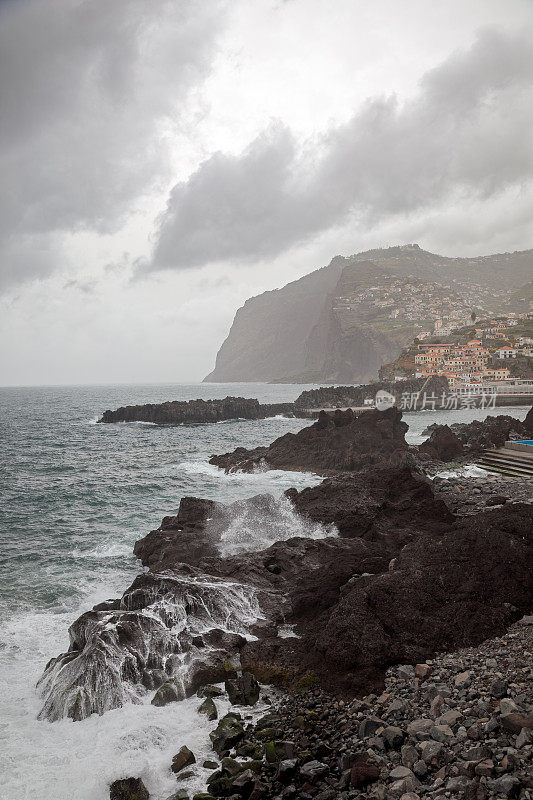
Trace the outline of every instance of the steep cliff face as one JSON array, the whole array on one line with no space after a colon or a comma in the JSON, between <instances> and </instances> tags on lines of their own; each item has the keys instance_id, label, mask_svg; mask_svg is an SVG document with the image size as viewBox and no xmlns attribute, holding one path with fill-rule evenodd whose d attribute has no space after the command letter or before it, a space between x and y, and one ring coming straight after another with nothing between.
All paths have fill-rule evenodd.
<instances>
[{"instance_id":1,"label":"steep cliff face","mask_svg":"<svg viewBox=\"0 0 533 800\"><path fill-rule=\"evenodd\" d=\"M445 293L450 295L476 282L489 296L492 290L501 291L503 275L508 289L522 286L530 277L533 267L533 250L472 258L449 258L424 251L416 244L369 251L346 257L336 256L329 265L283 287L249 299L237 313L230 331L217 356L215 368L204 380L209 381L362 382L375 378L381 365L393 361L413 338L422 319L400 319L390 322L390 312L371 299L366 302L364 291L377 281L382 287L404 279L413 287L419 281L435 287L435 282L446 285Z\"/></svg>"},{"instance_id":2,"label":"steep cliff face","mask_svg":"<svg viewBox=\"0 0 533 800\"><path fill-rule=\"evenodd\" d=\"M396 277L370 261L355 261L345 264L333 293L326 298L319 320L311 332L307 341L305 366L302 372L291 377L297 382L327 381L332 382L365 382L375 377L381 365L390 358L391 354L397 355L400 349L412 338L414 326L402 326L401 330L390 329L385 332L379 328L379 310L371 303L358 303L352 306L347 298L360 296L364 289L376 282L383 286L391 283Z\"/></svg>"},{"instance_id":3,"label":"steep cliff face","mask_svg":"<svg viewBox=\"0 0 533 800\"><path fill-rule=\"evenodd\" d=\"M302 370L306 357L306 341L323 308L325 299L334 288L342 270L344 259L338 256L327 266L286 285L282 289L270 291L248 300L237 312L229 334L217 354L215 369L204 380L213 382L250 381L282 381L291 375Z\"/></svg>"}]
</instances>

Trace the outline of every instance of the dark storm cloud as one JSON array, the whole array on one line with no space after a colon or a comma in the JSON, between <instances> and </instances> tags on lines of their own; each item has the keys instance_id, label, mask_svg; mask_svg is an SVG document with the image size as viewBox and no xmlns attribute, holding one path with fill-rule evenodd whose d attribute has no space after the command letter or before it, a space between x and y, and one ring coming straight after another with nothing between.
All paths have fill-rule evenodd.
<instances>
[{"instance_id":1,"label":"dark storm cloud","mask_svg":"<svg viewBox=\"0 0 533 800\"><path fill-rule=\"evenodd\" d=\"M454 197L488 198L510 187L530 181L533 174L533 50L531 34L511 34L495 29L483 29L470 50L458 52L422 77L417 97L401 105L395 97L371 98L346 125L330 131L319 144L300 149L290 131L280 124L263 133L239 156L217 153L203 163L187 182L177 184L171 193L166 212L160 218L154 258L144 269L184 269L223 259L252 261L259 257L279 255L286 248L353 218L360 225L371 225L395 215L427 210Z\"/></svg>"},{"instance_id":2,"label":"dark storm cloud","mask_svg":"<svg viewBox=\"0 0 533 800\"><path fill-rule=\"evenodd\" d=\"M85 229L113 233L122 215L161 173L166 154L157 126L175 116L187 92L207 74L213 53L214 38L220 27L222 3L210 0L30 0L4 3L0 11L0 165L3 189L0 204L0 257L3 285L48 273L57 266L57 248L52 248L54 234Z\"/></svg>"}]
</instances>

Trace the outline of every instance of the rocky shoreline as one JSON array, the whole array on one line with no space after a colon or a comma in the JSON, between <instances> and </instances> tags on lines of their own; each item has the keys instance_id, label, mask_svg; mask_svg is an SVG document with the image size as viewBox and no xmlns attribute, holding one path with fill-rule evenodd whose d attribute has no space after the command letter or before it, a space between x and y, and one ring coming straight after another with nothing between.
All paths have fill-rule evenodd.
<instances>
[{"instance_id":1,"label":"rocky shoreline","mask_svg":"<svg viewBox=\"0 0 533 800\"><path fill-rule=\"evenodd\" d=\"M328 387L302 392L293 403L262 404L256 399L229 396L219 400L168 401L163 403L128 406L104 412L98 423L143 422L161 425L174 425L211 423L233 419L261 419L278 415L312 418L317 417L319 409L333 410L346 407L364 407L369 401L373 402L377 392L381 390L394 397L397 407L401 405L402 395L407 393L414 398L420 394L419 402L413 401L411 410L422 408L423 389L427 396L433 395L439 397L448 393L449 387L446 377L435 377L374 383L358 386Z\"/></svg>"},{"instance_id":2,"label":"rocky shoreline","mask_svg":"<svg viewBox=\"0 0 533 800\"><path fill-rule=\"evenodd\" d=\"M206 791L192 795L181 787L167 800L211 800L218 797L283 800L418 800L422 798L464 798L468 800L533 797L533 701L531 690L533 679L533 616L511 626L503 636L485 640L480 646L441 654L422 663L394 666L387 671L383 691L346 702L316 686L302 686L276 703L271 711L253 723L246 707L258 701L259 687L248 673L240 681L227 681L224 688L208 687L200 694L208 696L199 707L200 714L209 710L216 720L218 697L227 693L237 707L219 720L211 735L216 758L203 763L201 768L214 770L207 776ZM171 768L176 774L178 785L185 786L197 769L195 754L184 744L175 756ZM111 800L148 800L149 796L140 779L131 779L112 786ZM126 782L130 795L120 790Z\"/></svg>"},{"instance_id":3,"label":"rocky shoreline","mask_svg":"<svg viewBox=\"0 0 533 800\"><path fill-rule=\"evenodd\" d=\"M404 438L409 426L402 420L402 412L395 406L380 412L373 409L357 414L350 409L329 413L323 410L319 414L317 422L295 434L288 433L272 442L269 446L250 449L239 447L229 453L211 456L210 463L228 472L239 471L249 472L260 467L275 469L312 471L320 475L353 472L378 464L394 466L407 465L425 470L438 468L439 464L452 462L467 463L486 449L500 447L509 439L531 438L533 430L533 414L531 408L523 422L509 416L501 415L466 424L443 425L435 424L426 430L430 437L419 446L409 446Z\"/></svg>"},{"instance_id":4,"label":"rocky shoreline","mask_svg":"<svg viewBox=\"0 0 533 800\"><path fill-rule=\"evenodd\" d=\"M81 718L135 701L163 705L198 694L203 712L216 721L216 695L223 690L239 711L220 720L211 736L216 757L206 793L194 795L197 800L219 797L300 799L375 798L459 797L468 800L510 796L531 800L523 761L531 757L531 709L509 657L501 663L506 692L495 698L483 683L491 669L480 664L479 699L467 683L455 684L458 673L474 670L476 657L493 637L504 637L511 626L533 610L533 482L527 479L443 477L489 443L512 434L532 436L533 410L522 423L502 416L456 429L437 425L427 442L417 448L407 445L401 412L392 408L383 411L323 413L315 424L277 440L269 447L218 456L211 460L226 469L264 467L309 470L327 477L317 486L287 492L280 502L265 494L229 505L198 498L183 498L178 512L137 543L134 552L148 571L138 576L122 597L99 604L71 625L69 651L50 661L40 682L43 719ZM279 529L279 540L264 549L228 548L228 532L236 519ZM260 685L281 687L285 693L272 718L253 727L244 721L239 707L256 703ZM146 800L148 794L137 777L112 785L111 800ZM287 513L314 529L313 537L283 538ZM184 741L171 768L182 780L192 762ZM527 721L511 732L498 705L507 697L507 712ZM479 758L462 753L469 742L483 750ZM190 797L185 784L171 800ZM470 656L437 655L467 648ZM431 481L427 471L444 472ZM453 658L465 661L454 671Z\"/></svg>"}]
</instances>

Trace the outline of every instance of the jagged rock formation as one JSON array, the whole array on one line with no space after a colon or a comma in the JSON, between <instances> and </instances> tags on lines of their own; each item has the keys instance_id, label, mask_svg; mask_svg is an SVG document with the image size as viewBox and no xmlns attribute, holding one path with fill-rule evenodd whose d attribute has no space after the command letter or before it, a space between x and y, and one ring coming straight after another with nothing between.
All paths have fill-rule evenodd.
<instances>
[{"instance_id":1,"label":"jagged rock formation","mask_svg":"<svg viewBox=\"0 0 533 800\"><path fill-rule=\"evenodd\" d=\"M464 454L464 447L460 438L446 425L438 425L434 427L429 438L419 446L418 450L420 454L434 460L447 462L455 460Z\"/></svg>"},{"instance_id":2,"label":"jagged rock formation","mask_svg":"<svg viewBox=\"0 0 533 800\"><path fill-rule=\"evenodd\" d=\"M333 298L358 291L358 287L370 286L375 279L387 280L400 277L412 277L457 288L471 281L485 287L500 288L502 271L511 287L521 287L529 279L533 265L533 250L472 258L449 258L424 251L417 244L368 251L347 257L336 256L329 265L279 289L251 298L238 310L229 334L218 353L214 370L206 377L205 381L225 381L362 382L376 377L380 366L395 359L404 345L413 340L415 321L403 328L382 330L382 325L374 323L371 315L350 314L333 302Z\"/></svg>"},{"instance_id":3,"label":"jagged rock formation","mask_svg":"<svg viewBox=\"0 0 533 800\"><path fill-rule=\"evenodd\" d=\"M446 377L432 376L428 378L408 379L400 381L384 381L358 386L347 386L323 387L302 392L293 404L296 413L301 409L320 409L354 407L363 407L366 400L374 400L378 391L385 391L394 396L397 406L401 407L402 395L414 395L419 394L419 401L418 405L422 406L424 391L428 397L432 395L438 398L449 392L449 385Z\"/></svg>"},{"instance_id":4,"label":"jagged rock formation","mask_svg":"<svg viewBox=\"0 0 533 800\"><path fill-rule=\"evenodd\" d=\"M435 493L435 485L411 467L401 412L392 407L385 412L369 411L357 418L350 412L323 413L315 425L273 443L262 455L271 465L338 473L317 487L288 493L282 502L263 495L230 506L196 498L184 498L176 516L164 518L161 527L136 544L135 551L150 571L139 575L121 598L99 604L76 620L70 629L70 649L49 662L39 684L44 703L39 717L54 720L66 716L76 720L145 698L150 692L155 706L191 695L204 685L235 677L239 664L262 681L288 684L313 671L325 685L348 694L382 685L384 670L393 663L419 661L438 651L476 643L499 632L530 609L533 587L533 535L531 505L518 503L456 519ZM249 546L225 557L221 554L227 533L238 515L262 513L262 519L275 518L284 503L291 504L292 514L307 526L321 525L320 538L292 537L251 553ZM281 624L294 625L299 638L277 636ZM251 632L259 638L250 642L244 637Z\"/></svg>"},{"instance_id":5,"label":"jagged rock formation","mask_svg":"<svg viewBox=\"0 0 533 800\"><path fill-rule=\"evenodd\" d=\"M159 571L170 568L177 563L196 565L204 558L218 555L223 544L223 537L233 523L237 521L243 528L263 525L271 527L271 536L278 534L279 538L285 538L284 531L291 522L286 516L284 507L269 494L255 495L244 501L237 501L228 505L198 498L186 497L181 500L177 516L164 517L159 529L152 531L134 545L134 554L153 571Z\"/></svg>"},{"instance_id":6,"label":"jagged rock formation","mask_svg":"<svg viewBox=\"0 0 533 800\"><path fill-rule=\"evenodd\" d=\"M193 694L202 685L234 676L232 657L245 645L244 632L270 629L298 609L300 616L321 611L333 601L341 585L360 572L382 573L417 526L435 525L436 532L452 518L435 496L429 483L404 471L397 476L378 472L369 477L374 486L371 492L364 491L364 481L339 494L338 487L324 486L321 516L317 499L303 493L292 499L298 514L325 524L326 539L295 538L273 544L265 550L222 558L216 548L235 511L234 507L191 498L183 499L178 516L164 519L161 527L136 544L135 552L151 570L138 576L120 599L104 602L82 615L70 628L70 649L49 662L38 686L45 702L39 717L54 720L66 716L76 720L132 702L138 702L150 691L158 690L152 702L157 706ZM331 526L331 506L346 503L346 521L340 538ZM275 500L259 496L240 505L271 507L275 513ZM406 514L407 503L420 504L420 513ZM195 531L196 546L190 549L190 532ZM387 506L390 510L390 526L383 519ZM327 494L336 496L328 506Z\"/></svg>"},{"instance_id":7,"label":"jagged rock formation","mask_svg":"<svg viewBox=\"0 0 533 800\"><path fill-rule=\"evenodd\" d=\"M288 682L296 676L313 670L324 686L350 692L380 686L385 669L393 663L416 663L438 652L478 643L492 635L503 632L507 626L529 611L533 589L533 529L531 525L531 506L517 504L470 517L437 536L425 532L403 548L391 570L377 575L361 576L337 586L334 603L311 619L294 613L287 621L296 623L300 639L281 640L273 637L246 644L241 655L243 667L259 676L276 675Z\"/></svg>"},{"instance_id":8,"label":"jagged rock formation","mask_svg":"<svg viewBox=\"0 0 533 800\"><path fill-rule=\"evenodd\" d=\"M408 447L405 436L408 427L402 420L402 412L395 406L383 411L372 409L357 415L351 410L320 411L317 422L295 434L287 433L266 447L259 447L250 450L240 447L229 453L211 456L210 462L228 472L241 471L249 472L261 466L273 469L309 471L322 475L356 471L378 464L398 466L434 462L447 462L460 459L468 454L477 454L486 449L502 447L508 439L526 438L532 434L529 427L532 423L530 411L523 423L509 415L487 416L485 420L468 423L456 423L451 426L434 424L426 430L430 437L418 447ZM331 391L334 397L338 397L335 389L319 389L316 394ZM340 387L342 393L348 387Z\"/></svg>"},{"instance_id":9,"label":"jagged rock formation","mask_svg":"<svg viewBox=\"0 0 533 800\"><path fill-rule=\"evenodd\" d=\"M507 415L500 415L496 416L488 416L482 421L475 420L470 423L455 423L451 425L451 429L464 445L465 452L478 453L486 449L502 447L509 439L527 438L528 434L526 424L521 422L517 419Z\"/></svg>"},{"instance_id":10,"label":"jagged rock formation","mask_svg":"<svg viewBox=\"0 0 533 800\"><path fill-rule=\"evenodd\" d=\"M205 400L199 399L187 401L170 401L158 404L148 404L122 407L114 411L109 410L105 411L98 423L137 422L147 422L162 425L190 424L222 421L232 419L261 419L279 414L292 414L293 408L291 403L269 404L260 404L258 400L229 396L221 400Z\"/></svg>"},{"instance_id":11,"label":"jagged rock formation","mask_svg":"<svg viewBox=\"0 0 533 800\"><path fill-rule=\"evenodd\" d=\"M430 522L436 525L449 523L454 519L443 501L435 495L432 483L424 474L405 467L389 467L379 466L356 473L345 474L327 479L317 486L306 488L299 492L293 489L286 492L297 512L310 520L324 524L334 524L341 537L359 537L368 540L387 539L391 536L397 545L407 541Z\"/></svg>"},{"instance_id":12,"label":"jagged rock formation","mask_svg":"<svg viewBox=\"0 0 533 800\"><path fill-rule=\"evenodd\" d=\"M371 410L363 412L358 416L350 409L343 411L337 410L331 415L324 411L320 412L317 422L295 434L288 433L276 440L268 447L260 447L250 450L240 447L231 453L212 456L209 462L230 472L238 470L251 471L263 463L270 468L309 471L324 475L336 472L359 470L377 463L405 463L408 447L404 437L408 427L402 420L402 413L394 406L385 411Z\"/></svg>"},{"instance_id":13,"label":"jagged rock formation","mask_svg":"<svg viewBox=\"0 0 533 800\"><path fill-rule=\"evenodd\" d=\"M204 380L211 381L229 382L234 381L276 381L300 371L306 356L306 341L322 310L324 300L334 288L343 267L344 259L339 257L333 259L329 266L315 271L283 287L249 299L236 313L230 334L222 345L217 355L215 368Z\"/></svg>"},{"instance_id":14,"label":"jagged rock formation","mask_svg":"<svg viewBox=\"0 0 533 800\"><path fill-rule=\"evenodd\" d=\"M181 699L194 693L199 686L233 677L236 671L228 660L245 642L242 635L260 614L257 590L253 587L215 578L177 564L174 572L162 574L147 573L138 576L120 599L101 604L77 619L69 629L70 644L69 651L50 661L38 685L44 702L39 718L53 721L66 716L78 721L94 713L102 714L127 702L140 702L147 691L157 689L170 681L174 692L165 692L172 699Z\"/></svg>"}]
</instances>

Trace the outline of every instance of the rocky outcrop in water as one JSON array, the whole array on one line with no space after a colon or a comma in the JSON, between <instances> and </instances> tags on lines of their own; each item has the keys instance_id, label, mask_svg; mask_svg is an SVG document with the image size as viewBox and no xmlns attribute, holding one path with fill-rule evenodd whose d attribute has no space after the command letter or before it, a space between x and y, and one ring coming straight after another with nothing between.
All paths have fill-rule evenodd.
<instances>
[{"instance_id":1,"label":"rocky outcrop in water","mask_svg":"<svg viewBox=\"0 0 533 800\"><path fill-rule=\"evenodd\" d=\"M313 472L324 475L342 471L355 471L380 463L401 463L407 456L408 446L404 438L408 427L402 420L402 414L397 408L393 407L385 411L369 410L357 416L352 410L336 411L331 415L322 411L316 423L303 429L296 434L288 433L274 441L269 447L260 447L253 450L238 448L234 452L212 457L209 462L228 471L252 471L262 464L272 469L300 470Z\"/></svg>"},{"instance_id":2,"label":"rocky outcrop in water","mask_svg":"<svg viewBox=\"0 0 533 800\"><path fill-rule=\"evenodd\" d=\"M243 635L261 614L256 587L219 579L177 564L173 573L139 575L121 599L102 604L81 616L69 629L70 644L69 651L50 661L38 685L44 703L39 717L53 721L66 716L78 721L94 713L102 714L127 702L138 703L150 692L168 684L158 705L191 695L204 683L216 682L237 675L231 659L245 642Z\"/></svg>"},{"instance_id":3,"label":"rocky outcrop in water","mask_svg":"<svg viewBox=\"0 0 533 800\"><path fill-rule=\"evenodd\" d=\"M525 438L528 434L527 426L512 416L500 415L498 416L487 416L484 421L474 421L467 424L455 423L450 427L463 443L466 451L476 453L486 449L502 447L507 440Z\"/></svg>"},{"instance_id":4,"label":"rocky outcrop in water","mask_svg":"<svg viewBox=\"0 0 533 800\"><path fill-rule=\"evenodd\" d=\"M189 696L205 684L237 678L241 665L262 681L291 684L312 671L327 686L348 693L379 685L388 664L422 659L437 651L473 643L504 629L531 603L533 548L530 504L507 504L495 510L455 520L430 481L412 465L400 411L393 407L384 411L322 413L315 424L255 451L238 450L217 462L228 468L253 468L263 460L271 467L313 470L334 475L315 487L289 492L279 502L264 494L228 505L198 498L182 498L177 515L164 518L161 526L136 544L135 553L151 571L138 576L120 599L106 601L80 617L70 628L70 648L48 664L39 686L44 702L40 717L52 720L67 716L75 720L153 695L150 702L159 706ZM505 416L459 428L458 436L440 426L434 429L425 450L447 458L462 434L468 448L483 435L493 438L517 430L517 421ZM277 636L281 623L295 626L299 638ZM252 529L257 552L240 532ZM259 639L248 642L244 635L253 631ZM287 538L293 530L305 534Z\"/></svg>"},{"instance_id":5,"label":"rocky outcrop in water","mask_svg":"<svg viewBox=\"0 0 533 800\"><path fill-rule=\"evenodd\" d=\"M308 471L323 475L357 471L375 465L426 465L431 462L436 468L440 462L462 461L468 455L480 453L484 450L502 446L509 439L526 438L532 436L526 424L510 416L487 416L485 420L447 425L433 424L424 431L430 437L418 447L409 447L405 439L406 425L402 420L402 412L393 407L384 411L373 409L357 415L350 409L330 412L321 411L317 422L295 434L289 433L276 440L269 446L249 450L240 447L230 453L212 456L209 462L229 472L241 470L247 472L262 468Z\"/></svg>"},{"instance_id":6,"label":"rocky outcrop in water","mask_svg":"<svg viewBox=\"0 0 533 800\"><path fill-rule=\"evenodd\" d=\"M402 397L407 395L414 400L410 403L409 410L416 410L417 405L416 398L418 394L418 406L422 407L424 391L427 397L434 394L438 399L443 394L449 394L449 386L448 381L445 377L436 376L397 381L381 381L364 385L336 386L322 387L302 392L294 403L295 410L302 409L329 409L353 407L363 407L366 401L374 401L378 391L384 391L394 396L398 409L402 404Z\"/></svg>"},{"instance_id":7,"label":"rocky outcrop in water","mask_svg":"<svg viewBox=\"0 0 533 800\"><path fill-rule=\"evenodd\" d=\"M483 421L475 420L469 423L454 423L450 426L433 424L423 432L431 435L418 449L423 458L429 458L433 460L450 461L467 454L476 454L488 449L503 447L506 441L514 439L526 438L532 434L527 425L533 424L533 418L531 416L532 408L523 423L519 420L508 415L488 416Z\"/></svg>"},{"instance_id":8,"label":"rocky outcrop in water","mask_svg":"<svg viewBox=\"0 0 533 800\"><path fill-rule=\"evenodd\" d=\"M202 685L227 677L228 656L237 653L244 643L242 636L263 614L271 627L296 608L306 612L327 606L340 587L355 574L384 571L409 531L425 517L434 521L447 513L424 477L406 472L383 474L378 471L366 477L373 490L366 490L364 479L343 490L338 482L327 482L319 496L304 491L280 502L265 494L227 506L195 498L183 498L177 516L164 518L161 527L137 543L134 551L151 572L139 576L120 599L102 603L79 618L70 628L70 650L49 662L39 686L45 702L40 717L54 720L66 715L77 720L131 702L138 702L150 691L158 690L156 705L185 697ZM320 539L292 538L252 554L244 542L236 555L221 557L228 529L238 520L243 525L248 517L253 525L273 525L272 538L286 536L293 514L304 530L323 523ZM347 505L341 535L338 539L331 508ZM390 509L391 524L387 530L384 508ZM420 505L420 512L412 511L413 505ZM411 503L411 518L406 512Z\"/></svg>"},{"instance_id":9,"label":"rocky outcrop in water","mask_svg":"<svg viewBox=\"0 0 533 800\"><path fill-rule=\"evenodd\" d=\"M70 650L49 662L39 686L45 702L40 717L52 720L67 716L78 719L142 699L154 691L153 703L161 705L190 695L203 685L236 677L241 666L262 681L292 685L311 672L325 685L348 694L380 684L386 666L401 661L419 660L436 651L468 644L505 629L531 603L533 550L530 506L517 504L468 517L468 524L455 520L424 476L404 467L380 467L364 472L340 475L301 492L289 491L287 500L297 518L310 525L323 524L322 538L291 538L254 552L219 555L236 513L275 514L276 501L261 496L229 506L186 497L178 513L137 545L135 550L151 571L139 576L119 600L105 602L83 615L70 627ZM281 624L295 625L299 638L277 636ZM243 635L253 631L259 640L247 641ZM190 548L191 536L196 536L196 547Z\"/></svg>"},{"instance_id":10,"label":"rocky outcrop in water","mask_svg":"<svg viewBox=\"0 0 533 800\"><path fill-rule=\"evenodd\" d=\"M258 400L229 396L221 400L205 400L199 399L187 401L172 401L156 404L148 404L122 407L114 411L105 411L98 423L137 422L153 423L163 425L210 423L233 419L262 419L280 414L293 415L293 407L291 403L269 404L260 404Z\"/></svg>"}]
</instances>

